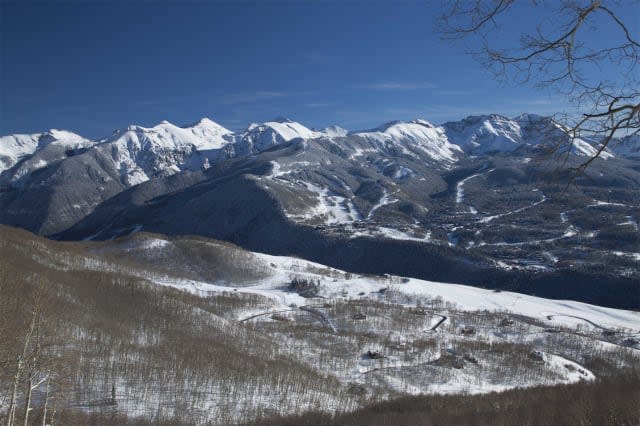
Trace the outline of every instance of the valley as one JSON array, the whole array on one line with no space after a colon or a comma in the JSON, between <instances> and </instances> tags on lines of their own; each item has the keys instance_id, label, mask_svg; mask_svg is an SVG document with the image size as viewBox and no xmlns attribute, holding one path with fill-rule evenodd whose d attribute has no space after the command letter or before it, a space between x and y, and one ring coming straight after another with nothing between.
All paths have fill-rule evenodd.
<instances>
[{"instance_id":1,"label":"valley","mask_svg":"<svg viewBox=\"0 0 640 426\"><path fill-rule=\"evenodd\" d=\"M2 183L0 221L59 240L109 239L141 231L175 235L199 235L228 241L253 251L296 256L354 272L377 274L389 273L562 298L570 297L591 303L638 309L640 300L627 298L638 283L639 234L636 228L640 209L640 175L635 157L616 156L614 148L590 166L588 175L575 177L570 170L594 152L595 143L575 142L574 149L556 159L546 157L546 144L566 140L567 136L548 118L527 114L511 119L496 115L470 117L459 122L435 126L426 121L392 122L368 131L312 130L287 118L249 126L244 133L234 133L207 119L182 128L165 121L152 128L131 126L102 141L84 142L80 151L64 151L64 146L76 146L79 137L32 136L48 141L37 146L32 154L16 152L17 163L0 174ZM566 280L565 289L547 284ZM616 291L603 292L601 282ZM6 137L23 141L26 135Z\"/></svg>"}]
</instances>

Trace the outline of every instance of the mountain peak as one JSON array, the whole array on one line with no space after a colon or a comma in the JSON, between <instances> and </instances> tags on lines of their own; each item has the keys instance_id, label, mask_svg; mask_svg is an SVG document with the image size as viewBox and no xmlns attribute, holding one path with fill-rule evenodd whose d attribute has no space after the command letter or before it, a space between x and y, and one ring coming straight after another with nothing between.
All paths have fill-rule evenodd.
<instances>
[{"instance_id":1,"label":"mountain peak","mask_svg":"<svg viewBox=\"0 0 640 426\"><path fill-rule=\"evenodd\" d=\"M184 126L185 128L196 127L200 127L204 126L209 127L215 126L216 127L222 127L221 125L212 120L207 117L202 117L201 119L196 122L186 126Z\"/></svg>"},{"instance_id":2,"label":"mountain peak","mask_svg":"<svg viewBox=\"0 0 640 426\"><path fill-rule=\"evenodd\" d=\"M467 153L480 154L495 151L512 151L524 145L537 145L540 141L540 135L531 133L528 129L531 121L536 121L543 117L532 115L524 114L512 119L499 114L492 113L487 115L475 115L469 116L459 121L448 122L443 125L451 142L463 148Z\"/></svg>"},{"instance_id":3,"label":"mountain peak","mask_svg":"<svg viewBox=\"0 0 640 426\"><path fill-rule=\"evenodd\" d=\"M435 126L431 123L426 120L418 118L411 121L409 122L413 124L417 124L430 128L434 128Z\"/></svg>"},{"instance_id":4,"label":"mountain peak","mask_svg":"<svg viewBox=\"0 0 640 426\"><path fill-rule=\"evenodd\" d=\"M284 124L285 123L294 123L294 121L287 117L281 116L279 116L270 121Z\"/></svg>"},{"instance_id":5,"label":"mountain peak","mask_svg":"<svg viewBox=\"0 0 640 426\"><path fill-rule=\"evenodd\" d=\"M215 125L219 124L215 122L207 117L203 117L195 124L198 125L209 125L213 124Z\"/></svg>"},{"instance_id":6,"label":"mountain peak","mask_svg":"<svg viewBox=\"0 0 640 426\"><path fill-rule=\"evenodd\" d=\"M75 133L69 131L56 129L49 129L39 135L39 140L41 144L49 143L61 140L80 140L85 138Z\"/></svg>"},{"instance_id":7,"label":"mountain peak","mask_svg":"<svg viewBox=\"0 0 640 426\"><path fill-rule=\"evenodd\" d=\"M364 133L377 132L384 133L388 131L392 128L397 127L416 125L416 124L427 128L435 128L435 126L431 123L426 120L417 118L409 121L397 120L390 121L370 130L363 131L358 133Z\"/></svg>"},{"instance_id":8,"label":"mountain peak","mask_svg":"<svg viewBox=\"0 0 640 426\"><path fill-rule=\"evenodd\" d=\"M0 137L0 173L12 167L23 158L33 155L39 150L43 149L50 145L60 145L72 148L94 144L95 143L75 133L69 131L56 129L51 129L41 133L29 134L17 134Z\"/></svg>"},{"instance_id":9,"label":"mountain peak","mask_svg":"<svg viewBox=\"0 0 640 426\"><path fill-rule=\"evenodd\" d=\"M389 129L390 128L396 125L405 123L404 121L400 120L395 120L387 122L386 122L379 126L371 129L369 130L359 131L356 133L362 133L379 132L383 133Z\"/></svg>"},{"instance_id":10,"label":"mountain peak","mask_svg":"<svg viewBox=\"0 0 640 426\"><path fill-rule=\"evenodd\" d=\"M189 125L183 126L184 129L189 129L194 130L198 129L204 131L214 131L220 133L227 134L232 132L223 126L216 122L206 117L204 117L194 123Z\"/></svg>"},{"instance_id":11,"label":"mountain peak","mask_svg":"<svg viewBox=\"0 0 640 426\"><path fill-rule=\"evenodd\" d=\"M330 137L344 137L348 135L349 131L348 130L336 125L332 125L327 127L320 131L320 132L325 134Z\"/></svg>"}]
</instances>

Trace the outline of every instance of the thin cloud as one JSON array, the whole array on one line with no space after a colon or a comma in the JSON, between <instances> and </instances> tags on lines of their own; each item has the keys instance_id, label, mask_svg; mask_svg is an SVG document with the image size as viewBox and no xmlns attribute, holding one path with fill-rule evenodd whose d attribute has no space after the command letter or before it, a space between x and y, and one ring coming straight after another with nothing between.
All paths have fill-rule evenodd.
<instances>
[{"instance_id":1,"label":"thin cloud","mask_svg":"<svg viewBox=\"0 0 640 426\"><path fill-rule=\"evenodd\" d=\"M434 84L427 82L418 82L420 83L412 82L379 82L367 85L366 88L376 90L387 90L408 91L417 90L432 89L436 87Z\"/></svg>"},{"instance_id":2,"label":"thin cloud","mask_svg":"<svg viewBox=\"0 0 640 426\"><path fill-rule=\"evenodd\" d=\"M226 105L245 104L249 104L257 102L262 101L285 97L288 95L284 92L274 91L259 91L252 93L240 93L223 96L221 98L221 103Z\"/></svg>"},{"instance_id":3,"label":"thin cloud","mask_svg":"<svg viewBox=\"0 0 640 426\"><path fill-rule=\"evenodd\" d=\"M175 97L162 98L152 99L145 99L132 102L132 105L136 107L145 107L162 106L187 102L193 101L198 97L194 96L177 96Z\"/></svg>"},{"instance_id":4,"label":"thin cloud","mask_svg":"<svg viewBox=\"0 0 640 426\"><path fill-rule=\"evenodd\" d=\"M552 99L548 98L542 98L540 99L533 99L527 102L523 102L524 105L542 106L553 105L557 105L566 103L567 102L563 102L561 99L555 98Z\"/></svg>"},{"instance_id":5,"label":"thin cloud","mask_svg":"<svg viewBox=\"0 0 640 426\"><path fill-rule=\"evenodd\" d=\"M436 92L436 94L446 96L462 96L474 94L475 93L471 91L459 90L441 90Z\"/></svg>"}]
</instances>

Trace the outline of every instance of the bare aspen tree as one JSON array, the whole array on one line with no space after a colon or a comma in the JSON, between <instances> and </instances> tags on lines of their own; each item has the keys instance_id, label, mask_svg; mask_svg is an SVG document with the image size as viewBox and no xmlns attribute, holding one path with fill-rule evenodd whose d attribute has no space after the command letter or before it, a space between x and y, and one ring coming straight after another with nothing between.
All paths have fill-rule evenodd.
<instances>
[{"instance_id":1,"label":"bare aspen tree","mask_svg":"<svg viewBox=\"0 0 640 426\"><path fill-rule=\"evenodd\" d=\"M44 381L45 379L38 381L38 365L41 345L40 342L41 337L40 332L40 316L38 313L36 320L36 342L35 347L29 358L29 364L30 368L26 391L26 398L23 418L24 418L23 426L28 426L28 422L29 414L32 409L31 404L33 390L37 389Z\"/></svg>"},{"instance_id":2,"label":"bare aspen tree","mask_svg":"<svg viewBox=\"0 0 640 426\"><path fill-rule=\"evenodd\" d=\"M57 412L58 401L55 397L54 399L54 403L52 408L51 415L49 421L49 426L54 426L55 424L55 416Z\"/></svg>"},{"instance_id":3,"label":"bare aspen tree","mask_svg":"<svg viewBox=\"0 0 640 426\"><path fill-rule=\"evenodd\" d=\"M18 393L19 384L28 362L30 343L38 322L39 312L39 307L36 302L32 310L31 320L26 334L22 352L16 359L16 371L13 379L12 390L8 413L7 426L14 426L16 418L16 413Z\"/></svg>"},{"instance_id":4,"label":"bare aspen tree","mask_svg":"<svg viewBox=\"0 0 640 426\"><path fill-rule=\"evenodd\" d=\"M32 409L31 405L32 395L33 391L39 388L43 383L47 383L47 398L48 396L48 380L49 376L47 375L43 377L38 379L36 372L29 377L28 381L27 394L27 398L25 403L24 418L24 426L28 426L28 422L29 414Z\"/></svg>"},{"instance_id":5,"label":"bare aspen tree","mask_svg":"<svg viewBox=\"0 0 640 426\"><path fill-rule=\"evenodd\" d=\"M49 392L50 390L50 372L47 372L45 389L45 393L43 409L42 420L41 426L46 426L46 422L48 405L50 396Z\"/></svg>"}]
</instances>

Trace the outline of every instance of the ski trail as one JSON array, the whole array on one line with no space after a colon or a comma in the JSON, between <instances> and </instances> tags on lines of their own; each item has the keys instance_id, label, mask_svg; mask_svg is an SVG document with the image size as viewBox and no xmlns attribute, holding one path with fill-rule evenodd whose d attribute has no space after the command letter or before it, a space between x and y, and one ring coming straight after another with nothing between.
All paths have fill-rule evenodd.
<instances>
[{"instance_id":1,"label":"ski trail","mask_svg":"<svg viewBox=\"0 0 640 426\"><path fill-rule=\"evenodd\" d=\"M464 200L464 184L469 180L476 177L482 175L479 173L470 176L458 182L456 186L456 204L461 204Z\"/></svg>"},{"instance_id":2,"label":"ski trail","mask_svg":"<svg viewBox=\"0 0 640 426\"><path fill-rule=\"evenodd\" d=\"M398 200L391 200L388 193L386 189L383 189L383 194L376 205L374 205L367 216L366 220L371 220L373 216L374 212L385 205L394 203Z\"/></svg>"},{"instance_id":3,"label":"ski trail","mask_svg":"<svg viewBox=\"0 0 640 426\"><path fill-rule=\"evenodd\" d=\"M519 213L526 210L530 209L546 201L547 197L543 194L541 200L535 202L530 205L511 211L492 216L488 216L479 220L478 223L487 223L492 221L495 219L510 215Z\"/></svg>"}]
</instances>

